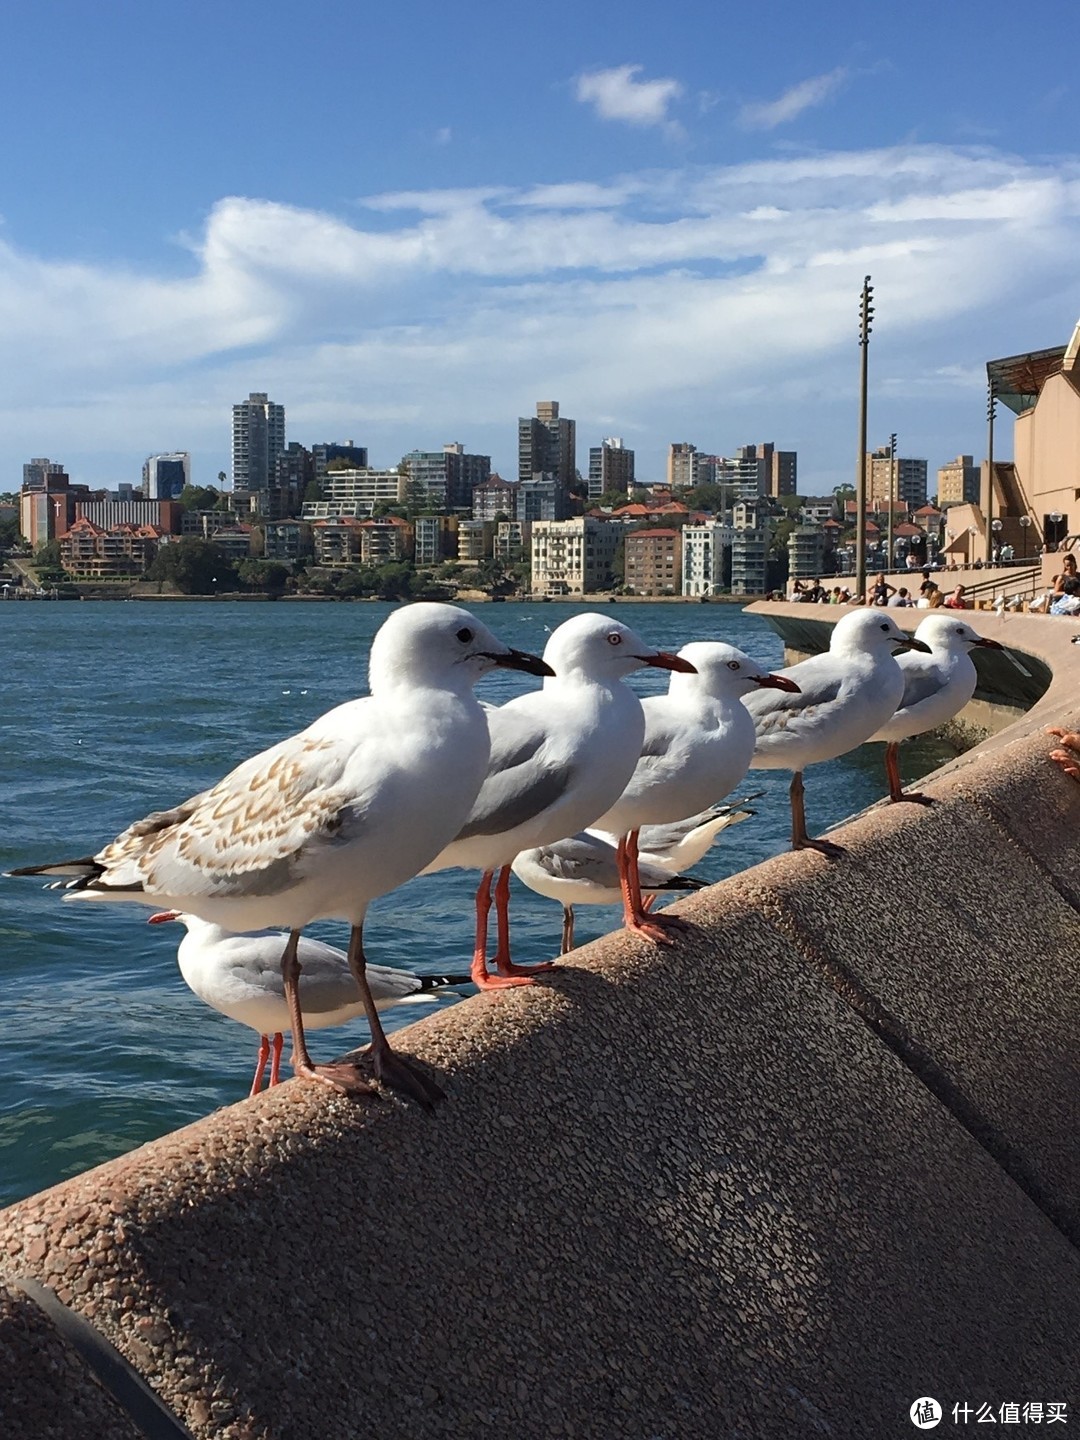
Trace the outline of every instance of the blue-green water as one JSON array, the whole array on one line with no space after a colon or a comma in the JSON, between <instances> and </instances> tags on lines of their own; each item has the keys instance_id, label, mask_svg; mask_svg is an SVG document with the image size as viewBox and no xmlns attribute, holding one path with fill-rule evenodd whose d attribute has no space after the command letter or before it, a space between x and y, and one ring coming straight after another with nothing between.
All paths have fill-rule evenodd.
<instances>
[{"instance_id":1,"label":"blue-green water","mask_svg":"<svg viewBox=\"0 0 1080 1440\"><path fill-rule=\"evenodd\" d=\"M60 603L0 603L0 869L91 852L132 820L202 789L247 756L308 724L319 713L365 689L367 644L390 609L384 604ZM178 927L148 927L140 906L68 905L34 880L0 879L0 968L4 1045L0 1101L0 1204L33 1192L246 1095L258 1045L253 1033L208 1010L185 988L175 964ZM371 960L429 972L468 968L472 943L474 874L448 871L412 883L373 905L365 935ZM652 642L674 649L694 638L726 639L773 667L782 662L781 643L762 621L733 606L632 605L617 612ZM787 775L754 771L747 788L765 789L754 819L732 830L698 869L703 878L717 880L785 849L788 830ZM809 824L820 830L859 810L883 794L882 747L868 747L808 775ZM546 959L558 949L562 912L514 882L515 957L522 961ZM484 618L510 644L541 651L548 631L579 607L512 604L484 607ZM312 1037L315 1054L328 1059L367 1038L360 1024ZM496 704L536 681L503 671L485 680L479 694ZM618 910L592 907L579 913L579 943L618 924ZM939 763L943 753L925 745L907 752L905 770L919 775ZM635 687L643 694L663 687L666 676L644 671ZM342 927L314 926L312 932L344 944ZM390 1028L418 1017L407 1008L389 1016Z\"/></svg>"}]
</instances>

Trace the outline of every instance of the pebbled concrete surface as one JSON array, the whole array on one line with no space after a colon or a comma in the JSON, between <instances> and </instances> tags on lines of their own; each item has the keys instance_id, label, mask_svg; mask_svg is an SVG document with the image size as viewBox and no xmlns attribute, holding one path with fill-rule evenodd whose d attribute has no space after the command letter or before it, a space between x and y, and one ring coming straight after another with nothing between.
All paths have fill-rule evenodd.
<instances>
[{"instance_id":1,"label":"pebbled concrete surface","mask_svg":"<svg viewBox=\"0 0 1080 1440\"><path fill-rule=\"evenodd\" d=\"M404 1440L541 1437L629 1440L907 1436L911 1401L930 1394L946 1405L1063 1400L1075 1418L1080 1322L1076 1149L1074 817L1080 820L1080 792L1048 763L1038 725L1074 713L1080 654L1052 629L1035 638L1054 655L1055 682L1029 719L938 774L934 809L876 808L839 832L850 853L834 864L811 854L781 857L679 905L695 928L665 953L619 933L582 950L532 989L475 997L394 1037L439 1074L451 1097L433 1119L395 1099L350 1101L294 1081L0 1213L0 1268L37 1277L100 1327L198 1436L223 1440L337 1440L367 1433ZM0 1326L9 1366L37 1384L37 1338L22 1321ZM40 1380L41 1411L59 1428L67 1393Z\"/></svg>"}]
</instances>

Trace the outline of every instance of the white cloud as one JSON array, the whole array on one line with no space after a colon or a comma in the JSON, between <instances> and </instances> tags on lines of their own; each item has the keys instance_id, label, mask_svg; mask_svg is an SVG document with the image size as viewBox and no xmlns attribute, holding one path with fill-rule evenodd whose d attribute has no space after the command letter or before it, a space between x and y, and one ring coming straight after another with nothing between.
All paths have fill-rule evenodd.
<instances>
[{"instance_id":1,"label":"white cloud","mask_svg":"<svg viewBox=\"0 0 1080 1440\"><path fill-rule=\"evenodd\" d=\"M743 105L739 113L739 123L748 129L772 129L796 118L806 110L821 104L841 86L847 77L847 69L840 67L830 72L803 81L791 87L774 101Z\"/></svg>"},{"instance_id":2,"label":"white cloud","mask_svg":"<svg viewBox=\"0 0 1080 1440\"><path fill-rule=\"evenodd\" d=\"M683 86L678 80L668 78L641 82L635 78L644 68L640 65L625 65L584 73L576 78L576 98L583 103L591 104L601 119L620 121L639 126L674 126L668 116L669 105L683 95Z\"/></svg>"},{"instance_id":3,"label":"white cloud","mask_svg":"<svg viewBox=\"0 0 1080 1440\"><path fill-rule=\"evenodd\" d=\"M577 421L582 449L605 433L625 434L637 449L645 476L661 474L665 447L675 437L721 451L763 437L800 450L800 473L823 478L850 460L858 290L867 272L877 286L874 355L884 358L878 388L893 428L934 464L979 447L985 399L977 378L986 358L1065 340L1080 310L1080 159L1032 164L1001 153L925 146L800 156L728 166L659 170L593 183L579 180L374 197L350 217L252 198L222 198L177 263L175 250L156 272L47 261L0 242L0 319L7 342L0 360L0 491L15 487L24 459L44 453L69 464L76 479L134 479L145 453L189 447L203 479L228 466L228 406L252 390L267 390L286 406L290 438L308 442L352 434L377 463L393 463L409 448L460 439L514 474L515 417L553 395Z\"/></svg>"}]
</instances>

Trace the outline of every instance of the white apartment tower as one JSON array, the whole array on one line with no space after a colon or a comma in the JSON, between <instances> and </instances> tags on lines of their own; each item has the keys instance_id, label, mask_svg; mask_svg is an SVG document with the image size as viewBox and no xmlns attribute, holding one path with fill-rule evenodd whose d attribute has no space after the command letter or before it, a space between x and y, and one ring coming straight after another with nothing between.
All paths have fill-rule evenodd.
<instances>
[{"instance_id":1,"label":"white apartment tower","mask_svg":"<svg viewBox=\"0 0 1080 1440\"><path fill-rule=\"evenodd\" d=\"M246 401L232 406L232 473L234 490L266 491L273 487L276 457L286 450L284 406L270 402L266 393L252 392Z\"/></svg>"}]
</instances>

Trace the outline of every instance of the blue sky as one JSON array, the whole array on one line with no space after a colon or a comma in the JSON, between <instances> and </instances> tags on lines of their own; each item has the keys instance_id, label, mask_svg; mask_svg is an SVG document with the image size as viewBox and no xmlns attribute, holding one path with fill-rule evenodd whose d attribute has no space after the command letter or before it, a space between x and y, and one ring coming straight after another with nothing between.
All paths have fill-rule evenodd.
<instances>
[{"instance_id":1,"label":"blue sky","mask_svg":"<svg viewBox=\"0 0 1080 1440\"><path fill-rule=\"evenodd\" d=\"M46 454L91 484L136 480L148 452L189 448L199 482L229 468L230 404L259 389L286 406L289 440L367 443L373 464L394 465L405 450L458 440L516 476L516 417L553 398L578 422L579 467L603 436L618 435L637 451L640 477L661 480L669 442L683 439L720 454L760 439L800 451L800 492L826 491L854 475L857 434L857 304L863 274L873 274L877 314L871 348L870 445L897 431L900 451L938 464L985 447L985 360L1067 341L1080 314L1080 128L1077 123L1080 10L1053 0L1028 13L995 0L898 6L551 3L539 8L490 4L186 3L41 0L6 25L0 105L0 491L18 487L24 460Z\"/></svg>"}]
</instances>

